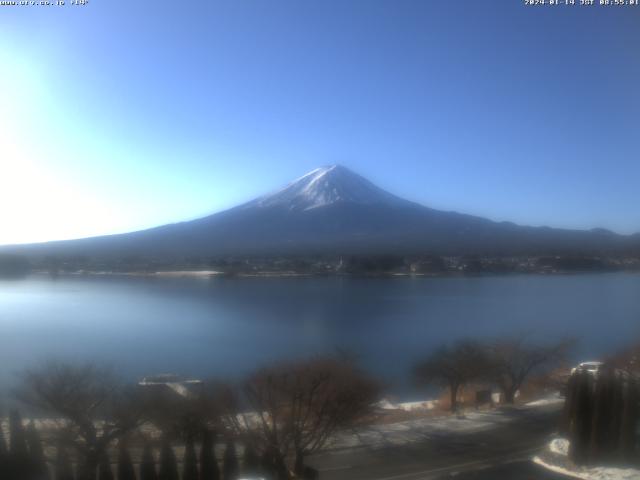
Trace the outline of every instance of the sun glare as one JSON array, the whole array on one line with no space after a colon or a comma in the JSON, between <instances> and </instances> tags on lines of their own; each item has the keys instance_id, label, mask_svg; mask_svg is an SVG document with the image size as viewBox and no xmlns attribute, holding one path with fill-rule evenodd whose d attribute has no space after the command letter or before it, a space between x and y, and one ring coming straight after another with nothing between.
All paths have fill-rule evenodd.
<instances>
[{"instance_id":1,"label":"sun glare","mask_svg":"<svg viewBox=\"0 0 640 480\"><path fill-rule=\"evenodd\" d=\"M0 176L2 183L0 190L0 215L4 225L0 232L0 244L27 243L58 239L75 238L89 234L105 233L104 225L110 223L114 211L93 197L90 191L82 189L56 169L62 156L72 154L67 148L62 148L62 141L55 135L59 131L55 118L60 118L60 109L54 109L50 93L46 89L44 76L23 59L0 49ZM54 110L57 116L49 115Z\"/></svg>"}]
</instances>

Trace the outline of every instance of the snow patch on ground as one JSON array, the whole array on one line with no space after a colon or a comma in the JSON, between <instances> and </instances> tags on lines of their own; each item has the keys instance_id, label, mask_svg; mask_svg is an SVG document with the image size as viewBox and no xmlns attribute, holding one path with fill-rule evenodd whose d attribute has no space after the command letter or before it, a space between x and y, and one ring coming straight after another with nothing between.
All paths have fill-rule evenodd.
<instances>
[{"instance_id":1,"label":"snow patch on ground","mask_svg":"<svg viewBox=\"0 0 640 480\"><path fill-rule=\"evenodd\" d=\"M549 449L553 454L564 456L568 456L569 444L568 440L562 438L558 438L553 440L549 445Z\"/></svg>"},{"instance_id":2,"label":"snow patch on ground","mask_svg":"<svg viewBox=\"0 0 640 480\"><path fill-rule=\"evenodd\" d=\"M527 403L526 406L532 407L537 406L541 406L557 404L564 402L564 397L560 396L559 391L553 394L538 400Z\"/></svg>"},{"instance_id":3,"label":"snow patch on ground","mask_svg":"<svg viewBox=\"0 0 640 480\"><path fill-rule=\"evenodd\" d=\"M429 400L409 402L397 403L392 402L386 399L384 399L378 403L378 407L384 410L400 410L408 412L417 411L427 410L431 410L435 408L438 404L438 400Z\"/></svg>"},{"instance_id":4,"label":"snow patch on ground","mask_svg":"<svg viewBox=\"0 0 640 480\"><path fill-rule=\"evenodd\" d=\"M569 441L562 438L558 438L551 441L548 447L548 451L541 455L534 457L533 461L537 464L554 472L574 478L585 480L636 480L640 479L640 469L628 468L604 467L583 467L572 465L568 459Z\"/></svg>"},{"instance_id":5,"label":"snow patch on ground","mask_svg":"<svg viewBox=\"0 0 640 480\"><path fill-rule=\"evenodd\" d=\"M340 433L334 437L329 447L337 450L361 447L379 447L399 445L431 439L441 436L459 433L472 433L494 429L502 425L510 423L522 413L527 411L534 412L539 409L543 410L560 408L560 402L554 401L535 402L531 405L497 409L465 412L458 415L446 414L413 419L389 424L376 424ZM411 411L417 408L432 409L438 404L436 400L428 400L416 402L394 403L385 399L378 403L378 407L382 409Z\"/></svg>"},{"instance_id":6,"label":"snow patch on ground","mask_svg":"<svg viewBox=\"0 0 640 480\"><path fill-rule=\"evenodd\" d=\"M582 468L574 470L555 465L543 460L539 457L535 457L533 461L537 464L556 473L583 480L636 480L640 479L640 470L636 469L624 469L609 467L604 467Z\"/></svg>"},{"instance_id":7,"label":"snow patch on ground","mask_svg":"<svg viewBox=\"0 0 640 480\"><path fill-rule=\"evenodd\" d=\"M493 429L502 424L506 424L512 421L514 417L507 411L499 410L490 411L473 412L458 416L454 415L444 415L440 417L432 417L415 419L391 424L374 425L358 429L357 431L345 432L336 436L333 441L331 447L338 449L342 449L366 446L371 447L380 447L406 444L453 433L469 433Z\"/></svg>"}]
</instances>

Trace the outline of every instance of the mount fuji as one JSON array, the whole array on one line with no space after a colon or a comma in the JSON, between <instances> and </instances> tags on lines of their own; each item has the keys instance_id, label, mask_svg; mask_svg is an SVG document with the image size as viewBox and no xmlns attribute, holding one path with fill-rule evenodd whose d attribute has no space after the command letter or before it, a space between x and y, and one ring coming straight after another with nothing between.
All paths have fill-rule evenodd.
<instances>
[{"instance_id":1,"label":"mount fuji","mask_svg":"<svg viewBox=\"0 0 640 480\"><path fill-rule=\"evenodd\" d=\"M623 236L603 229L575 230L520 226L509 222L496 222L480 217L432 209L401 198L382 189L345 167L334 165L313 170L279 190L225 211L202 218L131 233L49 243L1 247L0 251L36 256L51 255L84 255L98 257L119 257L131 255L175 258L187 256L344 254L374 253L463 255L468 254L497 255L576 254L610 254L640 250L640 235Z\"/></svg>"}]
</instances>

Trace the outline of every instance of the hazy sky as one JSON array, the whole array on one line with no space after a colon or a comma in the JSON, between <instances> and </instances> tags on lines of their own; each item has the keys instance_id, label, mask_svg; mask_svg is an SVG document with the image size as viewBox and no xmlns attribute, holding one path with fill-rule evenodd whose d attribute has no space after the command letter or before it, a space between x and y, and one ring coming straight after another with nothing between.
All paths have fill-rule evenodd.
<instances>
[{"instance_id":1,"label":"hazy sky","mask_svg":"<svg viewBox=\"0 0 640 480\"><path fill-rule=\"evenodd\" d=\"M0 244L69 238L128 231L199 216L229 207L276 188L318 166L341 162L394 193L425 204L527 224L589 228L600 225L622 232L640 231L640 7L527 7L520 1L299 0L159 1L90 0L88 6L70 6L61 7L0 6Z\"/></svg>"}]
</instances>

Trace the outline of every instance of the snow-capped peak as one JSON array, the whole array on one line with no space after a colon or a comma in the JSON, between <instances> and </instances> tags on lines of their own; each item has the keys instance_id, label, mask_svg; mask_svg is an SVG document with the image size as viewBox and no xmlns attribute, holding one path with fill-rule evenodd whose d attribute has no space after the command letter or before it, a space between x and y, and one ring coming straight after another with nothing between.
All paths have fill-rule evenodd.
<instances>
[{"instance_id":1,"label":"snow-capped peak","mask_svg":"<svg viewBox=\"0 0 640 480\"><path fill-rule=\"evenodd\" d=\"M259 198L246 206L270 207L275 206L285 207L290 210L308 210L337 203L376 204L395 204L403 200L379 188L361 176L341 165L332 165L315 169L294 181L279 191Z\"/></svg>"}]
</instances>

